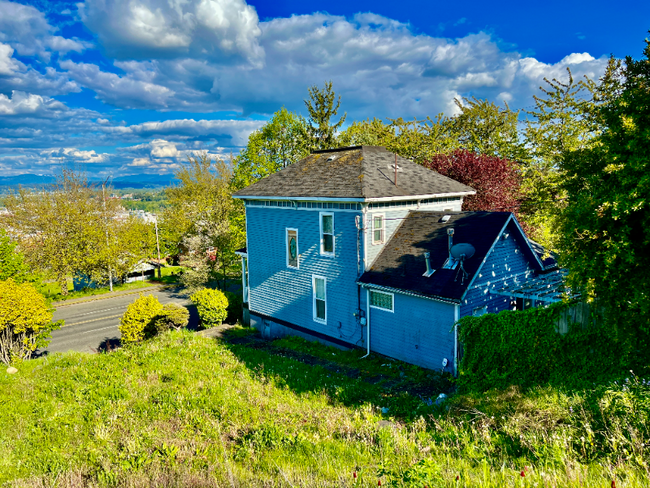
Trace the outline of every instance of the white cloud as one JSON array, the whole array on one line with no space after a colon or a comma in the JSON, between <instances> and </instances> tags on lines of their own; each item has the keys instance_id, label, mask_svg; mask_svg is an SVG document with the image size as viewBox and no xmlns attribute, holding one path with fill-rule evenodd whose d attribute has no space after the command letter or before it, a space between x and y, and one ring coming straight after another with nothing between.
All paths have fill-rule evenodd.
<instances>
[{"instance_id":1,"label":"white cloud","mask_svg":"<svg viewBox=\"0 0 650 488\"><path fill-rule=\"evenodd\" d=\"M14 49L10 45L6 44L0 43L0 75L10 75L16 72L20 68L20 64L16 62L13 58Z\"/></svg>"},{"instance_id":2,"label":"white cloud","mask_svg":"<svg viewBox=\"0 0 650 488\"><path fill-rule=\"evenodd\" d=\"M67 110L64 104L51 98L19 91L13 91L11 99L0 92L0 115L4 116L11 115L28 115L34 117L52 117L63 111Z\"/></svg>"},{"instance_id":3,"label":"white cloud","mask_svg":"<svg viewBox=\"0 0 650 488\"><path fill-rule=\"evenodd\" d=\"M152 57L192 57L221 62L233 57L242 57L258 66L263 59L263 51L259 45L260 28L256 11L243 0L193 0L175 1L153 0L88 0L79 6L82 18L88 27L97 33L103 45L111 54L120 59L146 59Z\"/></svg>"}]
</instances>

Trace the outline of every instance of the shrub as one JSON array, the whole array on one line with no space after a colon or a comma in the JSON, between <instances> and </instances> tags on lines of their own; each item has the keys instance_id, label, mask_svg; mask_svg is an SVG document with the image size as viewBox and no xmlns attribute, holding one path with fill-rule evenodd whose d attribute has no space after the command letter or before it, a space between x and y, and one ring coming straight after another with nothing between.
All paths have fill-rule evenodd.
<instances>
[{"instance_id":1,"label":"shrub","mask_svg":"<svg viewBox=\"0 0 650 488\"><path fill-rule=\"evenodd\" d=\"M242 308L243 302L241 293L234 293L226 291L225 295L228 301L227 318L227 322L233 324L237 322L242 320Z\"/></svg>"},{"instance_id":2,"label":"shrub","mask_svg":"<svg viewBox=\"0 0 650 488\"><path fill-rule=\"evenodd\" d=\"M204 288L191 295L190 300L196 305L200 320L204 327L209 328L220 325L227 316L228 300L222 291Z\"/></svg>"},{"instance_id":3,"label":"shrub","mask_svg":"<svg viewBox=\"0 0 650 488\"><path fill-rule=\"evenodd\" d=\"M161 314L155 319L155 327L158 333L164 332L172 328L177 330L187 326L189 321L189 311L184 307L171 302L163 306Z\"/></svg>"},{"instance_id":4,"label":"shrub","mask_svg":"<svg viewBox=\"0 0 650 488\"><path fill-rule=\"evenodd\" d=\"M142 295L129 305L121 319L119 329L122 335L121 339L123 343L130 343L137 342L155 335L156 330L155 323L156 319L163 311L163 307L157 298L150 294L146 296Z\"/></svg>"},{"instance_id":5,"label":"shrub","mask_svg":"<svg viewBox=\"0 0 650 488\"><path fill-rule=\"evenodd\" d=\"M48 344L51 331L59 328L62 322L51 323L52 315L43 296L29 283L18 284L12 279L0 282L0 361L6 364L30 358L35 350Z\"/></svg>"}]
</instances>

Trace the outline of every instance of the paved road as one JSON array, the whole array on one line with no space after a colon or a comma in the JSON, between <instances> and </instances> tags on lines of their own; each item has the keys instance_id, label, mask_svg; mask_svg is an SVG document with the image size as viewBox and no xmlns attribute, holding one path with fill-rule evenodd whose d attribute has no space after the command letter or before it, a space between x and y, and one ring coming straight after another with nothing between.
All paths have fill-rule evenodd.
<instances>
[{"instance_id":1,"label":"paved road","mask_svg":"<svg viewBox=\"0 0 650 488\"><path fill-rule=\"evenodd\" d=\"M57 311L53 314L53 321L65 319L65 326L53 332L51 342L46 350L38 351L43 354L69 351L94 352L107 346L108 340L112 346L119 344L120 334L118 328L120 318L126 310L127 306L137 298L139 294L129 294L85 302L69 304L56 304ZM164 304L171 302L188 306L189 302L185 297L181 296L173 289L159 289L154 291L144 290L145 294L152 293ZM196 321L196 317L192 313L191 324Z\"/></svg>"}]
</instances>

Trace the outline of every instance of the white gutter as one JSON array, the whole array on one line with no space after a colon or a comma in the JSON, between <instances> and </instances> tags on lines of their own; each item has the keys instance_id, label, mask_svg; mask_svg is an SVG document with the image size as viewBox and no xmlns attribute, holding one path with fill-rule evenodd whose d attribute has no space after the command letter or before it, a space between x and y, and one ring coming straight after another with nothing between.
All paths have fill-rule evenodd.
<instances>
[{"instance_id":1,"label":"white gutter","mask_svg":"<svg viewBox=\"0 0 650 488\"><path fill-rule=\"evenodd\" d=\"M366 340L367 344L367 353L361 359L368 357L370 354L370 316L371 312L370 303L370 293L369 289L366 289L367 294L367 298L366 309L367 310L366 315L367 338Z\"/></svg>"},{"instance_id":2,"label":"white gutter","mask_svg":"<svg viewBox=\"0 0 650 488\"><path fill-rule=\"evenodd\" d=\"M466 196L474 195L477 193L474 191L462 191L464 192L441 193L436 194L414 195L397 196L389 197L385 197L367 198L363 201L368 202L385 202L392 201L415 200L419 200L431 198L459 197Z\"/></svg>"},{"instance_id":3,"label":"white gutter","mask_svg":"<svg viewBox=\"0 0 650 488\"><path fill-rule=\"evenodd\" d=\"M459 192L417 195L409 195L386 197L367 198L331 197L323 197L315 196L311 197L299 196L263 196L233 195L232 197L236 199L251 200L267 200L290 201L311 201L346 202L366 203L398 201L417 200L432 198L461 197L475 195L476 191Z\"/></svg>"},{"instance_id":4,"label":"white gutter","mask_svg":"<svg viewBox=\"0 0 650 488\"><path fill-rule=\"evenodd\" d=\"M309 201L348 202L353 202L360 203L366 200L363 198L329 197L316 197L276 196L259 196L237 195L231 196L236 199L251 200L262 200L285 201Z\"/></svg>"}]
</instances>

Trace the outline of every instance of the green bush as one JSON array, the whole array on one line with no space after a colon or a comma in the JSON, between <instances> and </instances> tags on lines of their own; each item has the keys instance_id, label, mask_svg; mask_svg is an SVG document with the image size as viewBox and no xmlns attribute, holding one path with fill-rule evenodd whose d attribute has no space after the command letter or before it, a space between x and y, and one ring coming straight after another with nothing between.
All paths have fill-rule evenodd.
<instances>
[{"instance_id":1,"label":"green bush","mask_svg":"<svg viewBox=\"0 0 650 488\"><path fill-rule=\"evenodd\" d=\"M161 333L169 330L173 328L177 330L187 326L189 321L189 311L184 307L171 302L163 306L161 314L155 319L155 327L158 333Z\"/></svg>"},{"instance_id":2,"label":"green bush","mask_svg":"<svg viewBox=\"0 0 650 488\"><path fill-rule=\"evenodd\" d=\"M567 334L561 334L556 331L556 323L561 314L571 304L560 303L544 308L535 308L524 311L504 311L497 314L488 314L478 317L464 317L459 322L459 337L464 349L458 381L459 386L466 391L485 391L493 388L504 389L514 384L523 388L547 384L576 388L589 388L596 382L600 383L618 376L623 372L630 369L630 357L616 337L613 328L606 324L594 322L588 326L573 324Z\"/></svg>"},{"instance_id":3,"label":"green bush","mask_svg":"<svg viewBox=\"0 0 650 488\"><path fill-rule=\"evenodd\" d=\"M243 302L241 293L234 293L226 291L225 295L228 301L227 316L227 323L234 324L238 321L242 321L242 310Z\"/></svg>"},{"instance_id":4,"label":"green bush","mask_svg":"<svg viewBox=\"0 0 650 488\"><path fill-rule=\"evenodd\" d=\"M222 291L204 288L191 295L190 299L197 307L198 314L202 325L206 328L210 328L220 325L227 316L228 300Z\"/></svg>"},{"instance_id":5,"label":"green bush","mask_svg":"<svg viewBox=\"0 0 650 488\"><path fill-rule=\"evenodd\" d=\"M151 295L141 295L132 303L128 306L126 311L120 321L119 329L121 333L121 337L122 343L132 343L141 341L146 338L152 337L156 332L156 320L163 311L163 306L155 296Z\"/></svg>"}]
</instances>

